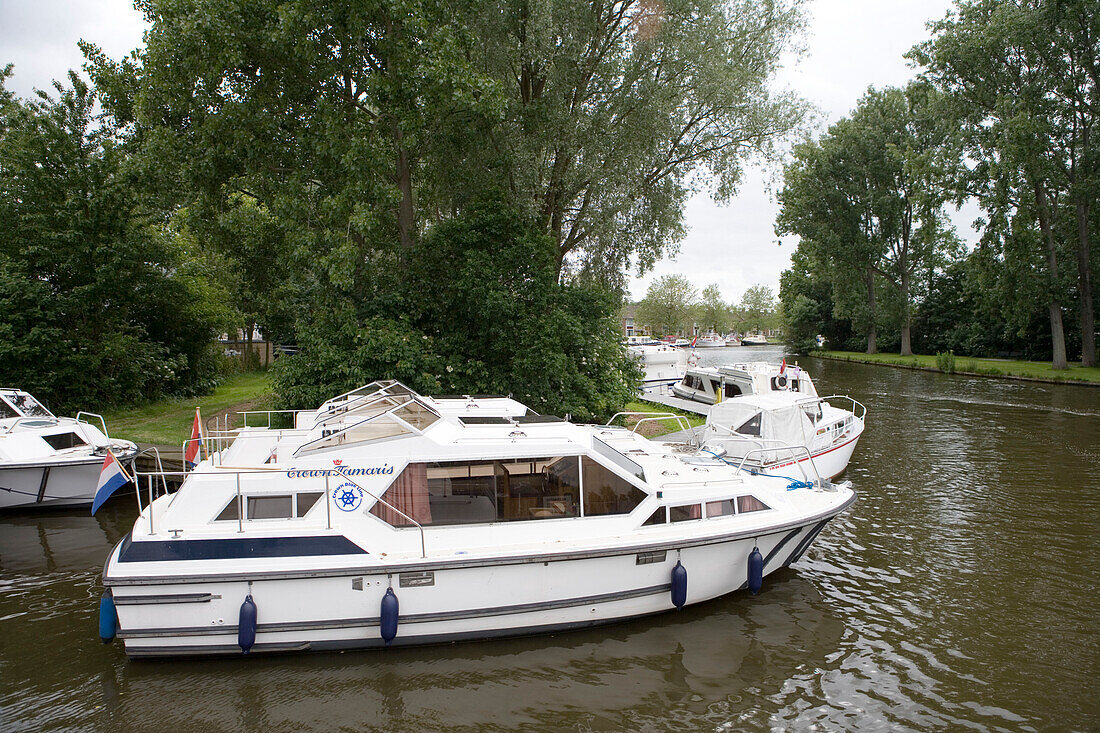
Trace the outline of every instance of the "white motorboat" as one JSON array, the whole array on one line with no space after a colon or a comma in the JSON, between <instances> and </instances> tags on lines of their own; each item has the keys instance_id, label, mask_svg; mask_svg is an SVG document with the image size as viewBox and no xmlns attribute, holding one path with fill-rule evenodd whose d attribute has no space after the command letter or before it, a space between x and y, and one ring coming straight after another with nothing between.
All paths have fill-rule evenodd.
<instances>
[{"instance_id":1,"label":"white motorboat","mask_svg":"<svg viewBox=\"0 0 1100 733\"><path fill-rule=\"evenodd\" d=\"M648 335L631 335L626 337L624 345L628 347L654 345L660 345L662 342Z\"/></svg>"},{"instance_id":2,"label":"white motorboat","mask_svg":"<svg viewBox=\"0 0 1100 733\"><path fill-rule=\"evenodd\" d=\"M642 391L671 386L682 379L687 367L688 356L685 351L666 344L629 346L627 351L639 362L643 370Z\"/></svg>"},{"instance_id":3,"label":"white motorboat","mask_svg":"<svg viewBox=\"0 0 1100 733\"><path fill-rule=\"evenodd\" d=\"M95 494L98 477L108 449L112 450L120 461L130 461L138 452L132 442L110 439L102 416L93 413L79 412L75 418L58 418L27 392L16 389L0 389L0 509L72 507L91 504Z\"/></svg>"},{"instance_id":4,"label":"white motorboat","mask_svg":"<svg viewBox=\"0 0 1100 733\"><path fill-rule=\"evenodd\" d=\"M695 347L707 348L722 347L727 346L725 338L715 333L708 333L699 336L696 340Z\"/></svg>"},{"instance_id":5,"label":"white motorboat","mask_svg":"<svg viewBox=\"0 0 1100 733\"><path fill-rule=\"evenodd\" d=\"M706 423L697 438L704 449L718 452L728 459L743 461L745 467L773 474L791 472L796 478L805 473L806 463L812 461L817 474L830 479L844 472L865 426L866 407L849 396L802 397L790 392L772 392L765 394L747 395L724 401L710 408ZM827 400L848 400L852 409L843 409L830 404Z\"/></svg>"},{"instance_id":6,"label":"white motorboat","mask_svg":"<svg viewBox=\"0 0 1100 733\"><path fill-rule=\"evenodd\" d=\"M129 535L113 549L105 564L100 635L108 640L117 632L131 658L373 647L533 634L585 627L672 610L747 587L755 592L768 574L799 559L827 522L856 500L851 487L818 480L797 484L740 470L726 460L693 448L654 443L623 427L577 425L534 414L514 400L500 397L422 397L396 382L377 382L329 401L318 410L295 414L295 429L247 428L207 437L213 451L172 494L165 493L144 506ZM144 473L142 483L155 493L158 477Z\"/></svg>"},{"instance_id":7,"label":"white motorboat","mask_svg":"<svg viewBox=\"0 0 1100 733\"><path fill-rule=\"evenodd\" d=\"M689 365L682 379L672 387L673 396L711 405L724 400L750 394L765 394L773 392L788 392L803 396L816 397L817 393L809 374L795 365L785 369L767 362L746 362L713 367L704 367Z\"/></svg>"},{"instance_id":8,"label":"white motorboat","mask_svg":"<svg viewBox=\"0 0 1100 733\"><path fill-rule=\"evenodd\" d=\"M768 345L769 343L766 337L763 333L756 333L752 334L746 334L741 337L741 346L759 346Z\"/></svg>"},{"instance_id":9,"label":"white motorboat","mask_svg":"<svg viewBox=\"0 0 1100 733\"><path fill-rule=\"evenodd\" d=\"M741 339L733 333L729 333L724 338L725 342L725 346L730 347L736 347L742 345Z\"/></svg>"}]
</instances>

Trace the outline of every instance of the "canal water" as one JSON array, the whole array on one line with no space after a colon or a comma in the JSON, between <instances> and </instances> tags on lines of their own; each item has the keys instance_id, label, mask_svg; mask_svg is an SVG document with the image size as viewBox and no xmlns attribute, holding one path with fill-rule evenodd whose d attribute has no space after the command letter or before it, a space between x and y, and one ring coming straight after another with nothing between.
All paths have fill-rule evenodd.
<instances>
[{"instance_id":1,"label":"canal water","mask_svg":"<svg viewBox=\"0 0 1100 733\"><path fill-rule=\"evenodd\" d=\"M1100 729L1100 389L962 377L802 358L822 393L848 393L869 406L869 424L847 474L861 496L852 509L827 527L809 553L792 567L768 577L759 597L741 593L657 617L556 636L426 648L207 661L127 662L118 645L103 646L97 638L98 577L107 552L130 528L137 509L132 500L114 499L94 519L85 512L0 517L0 731L84 730L362 730L395 731L858 729L862 730L941 729ZM714 349L702 354L708 363L779 356L778 350Z\"/></svg>"}]
</instances>

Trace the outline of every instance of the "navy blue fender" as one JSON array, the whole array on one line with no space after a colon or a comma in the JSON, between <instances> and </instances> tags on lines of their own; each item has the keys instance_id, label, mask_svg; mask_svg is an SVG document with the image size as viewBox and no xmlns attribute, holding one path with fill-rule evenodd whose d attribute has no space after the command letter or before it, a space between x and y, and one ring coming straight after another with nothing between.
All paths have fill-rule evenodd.
<instances>
[{"instance_id":1,"label":"navy blue fender","mask_svg":"<svg viewBox=\"0 0 1100 733\"><path fill-rule=\"evenodd\" d=\"M104 644L110 643L115 637L117 633L118 622L116 609L111 592L108 590L103 593L100 601L99 612L99 634L101 639Z\"/></svg>"},{"instance_id":2,"label":"navy blue fender","mask_svg":"<svg viewBox=\"0 0 1100 733\"><path fill-rule=\"evenodd\" d=\"M257 607L250 593L246 598L240 608L238 628L238 644L244 653L247 654L254 644L256 635L257 621Z\"/></svg>"},{"instance_id":3,"label":"navy blue fender","mask_svg":"<svg viewBox=\"0 0 1100 733\"><path fill-rule=\"evenodd\" d=\"M762 586L762 582L764 561L758 547L754 547L748 558L748 587L751 593L755 595L759 592Z\"/></svg>"},{"instance_id":4,"label":"navy blue fender","mask_svg":"<svg viewBox=\"0 0 1100 733\"><path fill-rule=\"evenodd\" d=\"M687 572L685 567L678 560L671 572L671 599L674 606L678 609L682 609L686 602L687 594Z\"/></svg>"},{"instance_id":5,"label":"navy blue fender","mask_svg":"<svg viewBox=\"0 0 1100 733\"><path fill-rule=\"evenodd\" d=\"M399 616L399 605L397 597L391 586L387 590L381 601L380 616L380 632L381 636L388 646L397 635Z\"/></svg>"}]
</instances>

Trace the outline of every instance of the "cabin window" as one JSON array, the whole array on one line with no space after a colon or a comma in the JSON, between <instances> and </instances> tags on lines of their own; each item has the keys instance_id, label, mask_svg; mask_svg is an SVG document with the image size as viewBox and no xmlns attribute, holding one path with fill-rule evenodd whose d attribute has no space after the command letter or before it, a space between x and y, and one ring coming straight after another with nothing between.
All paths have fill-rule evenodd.
<instances>
[{"instance_id":1,"label":"cabin window","mask_svg":"<svg viewBox=\"0 0 1100 733\"><path fill-rule=\"evenodd\" d=\"M742 392L739 386L735 384L731 384L727 383L724 387L724 397L729 398L740 396Z\"/></svg>"},{"instance_id":2,"label":"cabin window","mask_svg":"<svg viewBox=\"0 0 1100 733\"><path fill-rule=\"evenodd\" d=\"M710 384L710 391L715 394L719 394L719 384L717 380L709 380Z\"/></svg>"},{"instance_id":3,"label":"cabin window","mask_svg":"<svg viewBox=\"0 0 1100 733\"><path fill-rule=\"evenodd\" d=\"M581 457L583 475L585 516L624 514L630 513L646 498L647 494L588 457Z\"/></svg>"},{"instance_id":4,"label":"cabin window","mask_svg":"<svg viewBox=\"0 0 1100 733\"><path fill-rule=\"evenodd\" d=\"M755 497L750 495L737 497L737 503L738 513L743 513L768 510L771 508Z\"/></svg>"},{"instance_id":5,"label":"cabin window","mask_svg":"<svg viewBox=\"0 0 1100 733\"><path fill-rule=\"evenodd\" d=\"M412 520L424 526L450 525L570 517L580 516L579 460L576 456L514 459L506 461L484 461L410 464L372 507L371 513L394 526L413 526Z\"/></svg>"},{"instance_id":6,"label":"cabin window","mask_svg":"<svg viewBox=\"0 0 1100 733\"><path fill-rule=\"evenodd\" d=\"M247 506L247 518L252 520L267 519L279 519L292 517L292 495L280 495L278 496L246 496Z\"/></svg>"},{"instance_id":7,"label":"cabin window","mask_svg":"<svg viewBox=\"0 0 1100 733\"><path fill-rule=\"evenodd\" d=\"M425 406L414 400L407 403L393 412L394 415L418 430L424 430L438 420L439 416Z\"/></svg>"},{"instance_id":8,"label":"cabin window","mask_svg":"<svg viewBox=\"0 0 1100 733\"><path fill-rule=\"evenodd\" d=\"M21 392L17 392L6 395L7 400L24 416L29 417L52 417L52 414L47 410L28 393Z\"/></svg>"},{"instance_id":9,"label":"cabin window","mask_svg":"<svg viewBox=\"0 0 1100 733\"><path fill-rule=\"evenodd\" d=\"M738 427L735 432L744 435L757 437L761 437L761 413L758 413Z\"/></svg>"},{"instance_id":10,"label":"cabin window","mask_svg":"<svg viewBox=\"0 0 1100 733\"><path fill-rule=\"evenodd\" d=\"M3 400L0 400L0 419L16 418L20 414L17 412Z\"/></svg>"},{"instance_id":11,"label":"cabin window","mask_svg":"<svg viewBox=\"0 0 1100 733\"><path fill-rule=\"evenodd\" d=\"M223 521L230 520L237 521L240 517L240 504L239 497L234 496L218 515L215 519L215 521Z\"/></svg>"},{"instance_id":12,"label":"cabin window","mask_svg":"<svg viewBox=\"0 0 1100 733\"><path fill-rule=\"evenodd\" d=\"M300 493L295 495L295 516L302 519L317 503L324 494L321 492L309 492L307 493Z\"/></svg>"},{"instance_id":13,"label":"cabin window","mask_svg":"<svg viewBox=\"0 0 1100 733\"><path fill-rule=\"evenodd\" d=\"M708 502L706 505L706 514L708 518L733 515L735 514L734 500L730 499L725 500Z\"/></svg>"},{"instance_id":14,"label":"cabin window","mask_svg":"<svg viewBox=\"0 0 1100 733\"><path fill-rule=\"evenodd\" d=\"M63 433L41 436L47 443L56 450L62 450L87 445L86 441L74 432Z\"/></svg>"},{"instance_id":15,"label":"cabin window","mask_svg":"<svg viewBox=\"0 0 1100 733\"><path fill-rule=\"evenodd\" d=\"M690 504L692 505L677 506L669 507L670 518L671 522L679 522L700 519L701 517L700 504Z\"/></svg>"},{"instance_id":16,"label":"cabin window","mask_svg":"<svg viewBox=\"0 0 1100 733\"><path fill-rule=\"evenodd\" d=\"M662 506L658 508L643 522L642 526L647 526L658 525L667 523L667 519L666 508Z\"/></svg>"}]
</instances>

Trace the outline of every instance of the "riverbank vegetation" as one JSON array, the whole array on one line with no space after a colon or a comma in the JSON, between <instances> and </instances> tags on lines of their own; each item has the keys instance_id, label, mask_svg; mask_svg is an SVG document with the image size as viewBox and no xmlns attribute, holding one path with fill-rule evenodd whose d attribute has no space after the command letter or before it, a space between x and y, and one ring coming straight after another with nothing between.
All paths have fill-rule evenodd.
<instances>
[{"instance_id":1,"label":"riverbank vegetation","mask_svg":"<svg viewBox=\"0 0 1100 733\"><path fill-rule=\"evenodd\" d=\"M21 229L0 231L0 341L17 357L3 361L4 381L32 389L52 406L64 410L200 392L219 376L205 353L217 333L261 330L268 340L299 347L274 365L272 381L286 407L306 407L372 378L399 378L426 392L511 392L537 410L586 418L611 415L630 395L637 372L618 346L616 322L628 271L643 272L677 247L687 196L706 187L720 200L734 193L747 157L769 157L804 117L804 102L769 87L783 55L797 44L803 20L798 0L695 0L685 3L495 1L318 4L305 0L185 0L142 4L149 25L143 49L112 60L92 43L82 43L92 87L79 87L77 77L34 102L4 94L0 137L23 129L21 168L0 167L1 222L19 221ZM89 160L102 162L99 177L65 178ZM69 98L80 100L81 125L67 125ZM39 183L32 198L18 193L24 178ZM18 252L33 241L35 271ZM42 218L34 207L48 207L64 215ZM95 383L95 390L65 391L79 383ZM47 135L53 117L64 134ZM51 375L57 359L74 363Z\"/></svg>"},{"instance_id":2,"label":"riverbank vegetation","mask_svg":"<svg viewBox=\"0 0 1100 733\"><path fill-rule=\"evenodd\" d=\"M1086 367L1095 366L1095 304L1091 282L1099 255L1090 245L1100 224L1100 154L1096 133L1100 120L1100 22L1094 1L1031 3L986 0L959 0L956 11L931 26L932 37L909 52L922 74L904 89L870 89L853 112L817 139L800 143L785 170L777 232L801 237L792 268L783 274L780 294L792 346L809 350L820 333L832 349L896 350L902 355L951 352L966 357L1008 356L1050 360L1054 370L1066 370L1068 357L1078 357ZM975 201L985 214L975 225L981 237L975 247L963 247L946 220L946 206Z\"/></svg>"},{"instance_id":3,"label":"riverbank vegetation","mask_svg":"<svg viewBox=\"0 0 1100 733\"><path fill-rule=\"evenodd\" d=\"M942 372L985 376L1021 378L1048 381L1072 381L1100 383L1100 367L1083 367L1078 363L1069 363L1067 369L1053 369L1051 362L951 356L951 358L943 358L950 352L942 352L934 356L917 354L906 356L885 353L869 354L864 352L816 350L811 355L832 359L873 364L878 364Z\"/></svg>"},{"instance_id":4,"label":"riverbank vegetation","mask_svg":"<svg viewBox=\"0 0 1100 733\"><path fill-rule=\"evenodd\" d=\"M205 395L188 398L167 398L106 411L104 415L111 437L127 439L140 443L179 448L184 440L190 437L196 407L200 408L203 421L228 414L232 425L241 426L237 411L271 409L275 400L270 377L267 372L254 371L235 374L223 379L214 390ZM254 419L250 424L257 424Z\"/></svg>"},{"instance_id":5,"label":"riverbank vegetation","mask_svg":"<svg viewBox=\"0 0 1100 733\"><path fill-rule=\"evenodd\" d=\"M691 335L696 327L702 332L712 332L724 335L732 330L742 333L766 331L780 324L776 299L772 288L761 284L755 284L746 289L740 302L726 302L717 284L708 285L700 292L684 275L670 274L656 279L649 286L645 297L633 307L635 325L654 335Z\"/></svg>"}]
</instances>

